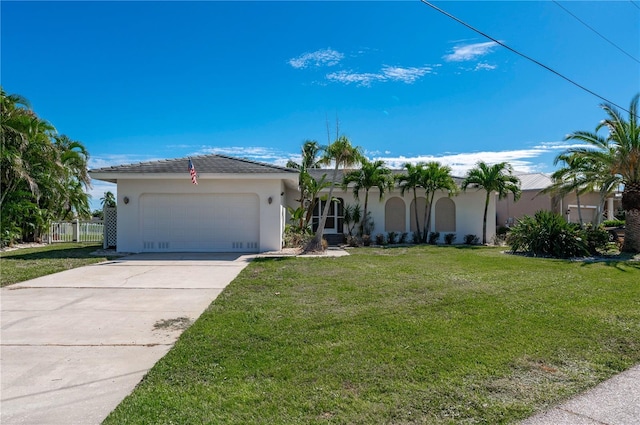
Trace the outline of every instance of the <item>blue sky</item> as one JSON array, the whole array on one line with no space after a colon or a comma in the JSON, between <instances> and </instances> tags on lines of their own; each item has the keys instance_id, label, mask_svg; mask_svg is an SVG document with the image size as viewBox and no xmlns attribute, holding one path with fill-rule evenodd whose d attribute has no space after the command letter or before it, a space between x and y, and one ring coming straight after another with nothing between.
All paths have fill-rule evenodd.
<instances>
[{"instance_id":1,"label":"blue sky","mask_svg":"<svg viewBox=\"0 0 640 425\"><path fill-rule=\"evenodd\" d=\"M479 160L511 162L518 171L553 171L553 159L567 144L563 137L573 130L592 130L604 116L599 107L601 100L415 0L382 2L213 2L1 2L1 78L4 91L27 96L37 114L52 122L59 132L84 143L90 153L91 168L149 160L219 153L279 164L296 158L305 139L327 143L327 120L333 135L338 117L340 133L348 136L354 144L363 147L370 158L383 159L394 168L407 161L436 160L449 164L458 176ZM438 1L434 4L517 50L537 60L624 108L640 89L640 1L563 2L559 4L610 41L603 39L553 1L485 2ZM94 208L104 190L114 190L112 185L94 181Z\"/></svg>"}]
</instances>

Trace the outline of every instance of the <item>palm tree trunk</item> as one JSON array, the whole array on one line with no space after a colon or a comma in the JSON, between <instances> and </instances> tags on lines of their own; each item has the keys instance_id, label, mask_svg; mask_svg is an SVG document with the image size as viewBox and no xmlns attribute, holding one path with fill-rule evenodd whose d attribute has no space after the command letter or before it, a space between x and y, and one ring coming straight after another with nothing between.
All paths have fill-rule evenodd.
<instances>
[{"instance_id":1,"label":"palm tree trunk","mask_svg":"<svg viewBox=\"0 0 640 425\"><path fill-rule=\"evenodd\" d=\"M578 191L576 191L576 195L578 214L580 228L584 228L582 214L581 209L580 196Z\"/></svg>"},{"instance_id":2,"label":"palm tree trunk","mask_svg":"<svg viewBox=\"0 0 640 425\"><path fill-rule=\"evenodd\" d=\"M324 229L330 208L331 201L339 166L338 160L336 161L336 165L334 169L333 176L328 196L316 233L312 239L307 245L304 250L306 252L324 251L322 243L323 237Z\"/></svg>"},{"instance_id":3,"label":"palm tree trunk","mask_svg":"<svg viewBox=\"0 0 640 425\"><path fill-rule=\"evenodd\" d=\"M428 235L431 225L432 206L435 195L435 191L431 193L431 197L428 201L428 213L427 220L425 226L425 232L428 239Z\"/></svg>"},{"instance_id":4,"label":"palm tree trunk","mask_svg":"<svg viewBox=\"0 0 640 425\"><path fill-rule=\"evenodd\" d=\"M625 229L624 244L622 248L623 252L640 253L640 183L636 182L634 183L626 183L622 195L622 206L625 212Z\"/></svg>"},{"instance_id":5,"label":"palm tree trunk","mask_svg":"<svg viewBox=\"0 0 640 425\"><path fill-rule=\"evenodd\" d=\"M424 225L422 240L423 244L427 242L428 233L429 231L427 223L428 212L427 214L429 203L428 205L429 193L425 191L425 202L424 217L423 221Z\"/></svg>"},{"instance_id":6,"label":"palm tree trunk","mask_svg":"<svg viewBox=\"0 0 640 425\"><path fill-rule=\"evenodd\" d=\"M365 191L364 211L363 216L361 220L360 230L360 234L362 237L365 233L365 229L367 224L368 218L368 190Z\"/></svg>"},{"instance_id":7,"label":"palm tree trunk","mask_svg":"<svg viewBox=\"0 0 640 425\"><path fill-rule=\"evenodd\" d=\"M488 207L490 199L490 196L491 192L487 191L487 195L486 197L484 210L483 219L483 230L482 243L484 244L488 243L486 241L486 235L487 219Z\"/></svg>"},{"instance_id":8,"label":"palm tree trunk","mask_svg":"<svg viewBox=\"0 0 640 425\"><path fill-rule=\"evenodd\" d=\"M417 202L417 196L416 189L414 186L413 190L414 198L414 208L416 224L416 233L421 234L419 219L418 209Z\"/></svg>"}]
</instances>

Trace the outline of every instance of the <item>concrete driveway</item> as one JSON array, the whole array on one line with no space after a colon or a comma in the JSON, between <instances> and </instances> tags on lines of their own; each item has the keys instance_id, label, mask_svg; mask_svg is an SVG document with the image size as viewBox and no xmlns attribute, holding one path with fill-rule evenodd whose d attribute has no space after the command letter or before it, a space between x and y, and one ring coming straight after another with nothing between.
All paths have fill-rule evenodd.
<instances>
[{"instance_id":1,"label":"concrete driveway","mask_svg":"<svg viewBox=\"0 0 640 425\"><path fill-rule=\"evenodd\" d=\"M1 379L0 424L99 424L134 388L148 370L167 353L184 329L196 319L249 262L252 257L232 254L137 254L113 261L66 271L6 287L1 290L1 334L0 368Z\"/></svg>"}]
</instances>

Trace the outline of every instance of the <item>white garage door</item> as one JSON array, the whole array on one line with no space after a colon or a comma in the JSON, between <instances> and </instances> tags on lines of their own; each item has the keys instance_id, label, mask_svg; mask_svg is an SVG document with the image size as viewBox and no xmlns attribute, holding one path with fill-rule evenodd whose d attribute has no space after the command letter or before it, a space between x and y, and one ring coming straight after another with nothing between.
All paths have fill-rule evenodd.
<instances>
[{"instance_id":1,"label":"white garage door","mask_svg":"<svg viewBox=\"0 0 640 425\"><path fill-rule=\"evenodd\" d=\"M259 200L257 195L208 194L204 195L182 194L145 194L140 197L140 228L144 252L257 252L259 247Z\"/></svg>"}]
</instances>

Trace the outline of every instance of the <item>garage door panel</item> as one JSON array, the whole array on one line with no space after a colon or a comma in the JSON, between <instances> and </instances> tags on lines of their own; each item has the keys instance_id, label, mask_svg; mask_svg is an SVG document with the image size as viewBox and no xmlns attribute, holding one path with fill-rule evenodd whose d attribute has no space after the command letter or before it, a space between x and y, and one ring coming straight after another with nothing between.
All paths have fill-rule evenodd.
<instances>
[{"instance_id":1,"label":"garage door panel","mask_svg":"<svg viewBox=\"0 0 640 425\"><path fill-rule=\"evenodd\" d=\"M253 194L234 195L222 194L197 195L191 194L144 194L140 201L140 228L144 251L151 252L163 251L186 252L257 252L259 244L259 203L258 196Z\"/></svg>"}]
</instances>

